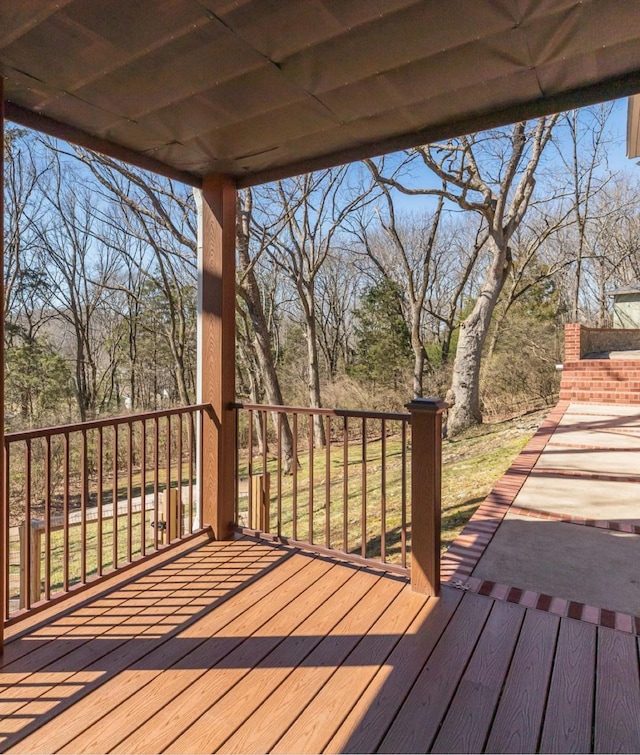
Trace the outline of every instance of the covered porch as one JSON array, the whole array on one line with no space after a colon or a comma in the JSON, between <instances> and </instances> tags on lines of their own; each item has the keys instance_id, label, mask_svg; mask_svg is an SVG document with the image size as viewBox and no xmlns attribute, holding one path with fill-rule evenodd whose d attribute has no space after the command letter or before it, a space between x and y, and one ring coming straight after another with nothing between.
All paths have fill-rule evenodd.
<instances>
[{"instance_id":1,"label":"covered porch","mask_svg":"<svg viewBox=\"0 0 640 755\"><path fill-rule=\"evenodd\" d=\"M173 410L2 436L0 546L1 747L6 751L190 751L634 751L640 749L640 687L636 635L440 585L439 523L441 401L414 401L406 415L315 411L343 446L343 525L332 527L329 475L318 499L311 460L307 469L304 530L283 533L280 439L269 472L277 489L277 516L266 510L267 456L254 460L250 441L241 488L238 412L306 414L302 407L240 407L235 402L235 237L237 188L636 92L640 85L640 12L627 2L611 3L603 19L599 2L523 3L516 0L483 0L454 9L416 0L347 4L309 0L272 4L142 0L138 3L17 0L0 8L0 137L5 118L186 183L201 191L198 285L198 404ZM392 423L398 423L402 461L396 535L389 537L384 460L378 466L382 492L372 526L366 451L371 423L378 423L381 460ZM21 469L24 486L20 558L12 571L11 467ZM349 468L354 425L361 455L357 544L350 541ZM53 454L59 450L66 492L58 503L49 495ZM32 471L38 462L44 494L32 512ZM70 567L70 531L80 534L77 573ZM3 429L3 339L0 327L0 424ZM52 554L62 531L60 567L53 567ZM298 505L297 479L290 484L291 511ZM92 533L96 559L89 563L88 537ZM108 474L113 496L103 498ZM120 516L127 524L118 542ZM19 572L18 598L11 584Z\"/></svg>"}]
</instances>

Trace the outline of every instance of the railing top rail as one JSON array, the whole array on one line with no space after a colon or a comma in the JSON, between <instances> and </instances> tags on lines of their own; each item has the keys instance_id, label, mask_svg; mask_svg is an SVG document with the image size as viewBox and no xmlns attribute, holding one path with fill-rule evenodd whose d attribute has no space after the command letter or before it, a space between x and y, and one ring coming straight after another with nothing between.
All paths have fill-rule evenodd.
<instances>
[{"instance_id":1,"label":"railing top rail","mask_svg":"<svg viewBox=\"0 0 640 755\"><path fill-rule=\"evenodd\" d=\"M231 408L238 409L243 409L257 411L267 411L296 414L309 415L319 415L337 417L346 417L406 421L410 422L411 416L409 413L399 413L359 410L300 407L290 406L241 403L234 403Z\"/></svg>"},{"instance_id":2,"label":"railing top rail","mask_svg":"<svg viewBox=\"0 0 640 755\"><path fill-rule=\"evenodd\" d=\"M26 430L7 433L4 437L5 446L10 443L57 435L63 435L80 431L144 421L164 417L190 413L202 410L208 410L212 408L210 403L204 403L191 405L118 416L96 420L91 420L78 423Z\"/></svg>"}]
</instances>

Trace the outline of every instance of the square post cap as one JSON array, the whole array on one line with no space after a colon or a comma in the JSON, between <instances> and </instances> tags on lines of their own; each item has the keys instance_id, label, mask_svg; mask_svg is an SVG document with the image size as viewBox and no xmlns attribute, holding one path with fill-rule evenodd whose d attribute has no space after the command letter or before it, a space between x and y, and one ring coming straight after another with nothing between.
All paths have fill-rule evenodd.
<instances>
[{"instance_id":1,"label":"square post cap","mask_svg":"<svg viewBox=\"0 0 640 755\"><path fill-rule=\"evenodd\" d=\"M416 398L404 406L410 412L425 412L437 414L441 413L450 407L444 400L437 398Z\"/></svg>"}]
</instances>

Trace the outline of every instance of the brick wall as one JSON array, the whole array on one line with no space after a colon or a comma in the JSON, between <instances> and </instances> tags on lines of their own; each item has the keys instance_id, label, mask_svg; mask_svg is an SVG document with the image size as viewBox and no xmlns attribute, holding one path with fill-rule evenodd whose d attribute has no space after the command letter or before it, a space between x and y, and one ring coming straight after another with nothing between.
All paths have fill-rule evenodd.
<instances>
[{"instance_id":1,"label":"brick wall","mask_svg":"<svg viewBox=\"0 0 640 755\"><path fill-rule=\"evenodd\" d=\"M602 358L601 360L583 360L564 363L560 391L560 400L567 400L584 403L640 404L640 360L622 360L610 361Z\"/></svg>"},{"instance_id":2,"label":"brick wall","mask_svg":"<svg viewBox=\"0 0 640 755\"><path fill-rule=\"evenodd\" d=\"M640 360L582 359L585 354L599 351L622 350L639 347L634 344L640 343L640 330L626 330L592 329L581 327L577 322L565 325L565 353L559 399L585 403L640 404Z\"/></svg>"},{"instance_id":3,"label":"brick wall","mask_svg":"<svg viewBox=\"0 0 640 755\"><path fill-rule=\"evenodd\" d=\"M587 354L614 351L640 350L640 329L606 328L588 328L578 323L567 323L565 327L565 362L572 362L583 358Z\"/></svg>"},{"instance_id":4,"label":"brick wall","mask_svg":"<svg viewBox=\"0 0 640 755\"><path fill-rule=\"evenodd\" d=\"M640 349L640 330L636 329L617 328L609 329L583 328L582 327L580 333L582 348L582 357L586 354L610 351L621 351L636 350Z\"/></svg>"}]
</instances>

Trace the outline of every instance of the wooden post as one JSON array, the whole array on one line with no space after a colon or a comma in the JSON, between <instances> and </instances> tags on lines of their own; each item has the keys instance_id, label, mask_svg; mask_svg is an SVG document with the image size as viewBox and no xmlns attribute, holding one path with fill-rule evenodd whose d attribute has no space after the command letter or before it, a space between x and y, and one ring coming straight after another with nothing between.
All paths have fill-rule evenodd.
<instances>
[{"instance_id":1,"label":"wooden post","mask_svg":"<svg viewBox=\"0 0 640 755\"><path fill-rule=\"evenodd\" d=\"M163 538L163 543L169 543L178 537L179 528L178 525L179 517L181 514L181 503L179 500L179 490L175 488L165 490L163 500L163 512L165 528L162 532Z\"/></svg>"},{"instance_id":2,"label":"wooden post","mask_svg":"<svg viewBox=\"0 0 640 755\"><path fill-rule=\"evenodd\" d=\"M251 518L255 529L264 532L269 532L269 515L270 493L270 473L263 473L265 474L250 476L251 492L251 503L252 507Z\"/></svg>"},{"instance_id":3,"label":"wooden post","mask_svg":"<svg viewBox=\"0 0 640 755\"><path fill-rule=\"evenodd\" d=\"M9 517L5 481L4 419L4 318L0 318L0 502L0 649L1 654L4 643L4 623L7 618L7 610L8 596L6 592L9 571L8 556L6 545L8 538L7 530ZM0 75L0 270L4 270L4 110L3 79ZM4 275L0 275L0 302L4 307Z\"/></svg>"},{"instance_id":4,"label":"wooden post","mask_svg":"<svg viewBox=\"0 0 640 755\"><path fill-rule=\"evenodd\" d=\"M202 432L202 466L200 474L204 526L210 525L217 540L232 539L234 522L235 420L232 405L235 400L235 252L236 188L235 179L222 175L212 175L204 178L201 199L201 247L199 257L199 280L198 301L199 327L198 348L199 370L199 401L212 404L212 415L204 417Z\"/></svg>"},{"instance_id":5,"label":"wooden post","mask_svg":"<svg viewBox=\"0 0 640 755\"><path fill-rule=\"evenodd\" d=\"M29 525L25 523L19 526L20 550L20 590L19 607L24 608L27 604L26 595L30 595L31 606L41 599L41 584L42 578L41 565L43 522L32 520ZM27 542L26 527L30 526L30 550L27 554ZM25 566L29 558L29 571ZM27 572L29 572L29 582L27 582Z\"/></svg>"},{"instance_id":6,"label":"wooden post","mask_svg":"<svg viewBox=\"0 0 640 755\"><path fill-rule=\"evenodd\" d=\"M405 406L411 413L411 584L413 590L431 596L438 596L440 589L441 504L442 412L448 407L442 400L430 399L415 399Z\"/></svg>"}]
</instances>

